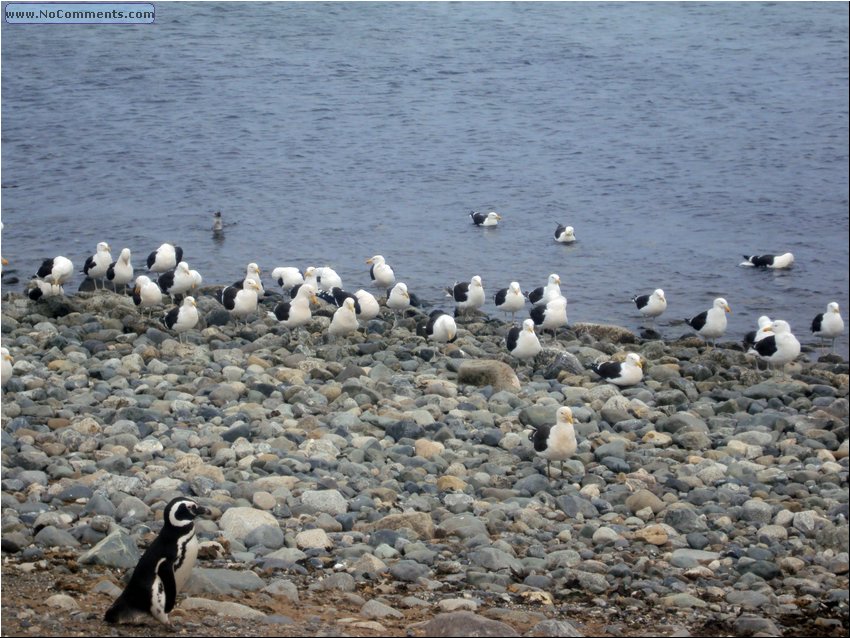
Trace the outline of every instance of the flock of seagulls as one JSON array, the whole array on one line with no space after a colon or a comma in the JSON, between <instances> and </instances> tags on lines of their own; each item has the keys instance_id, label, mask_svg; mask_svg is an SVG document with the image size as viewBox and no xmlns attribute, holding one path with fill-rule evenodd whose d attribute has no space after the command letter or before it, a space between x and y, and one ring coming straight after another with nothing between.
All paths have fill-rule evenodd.
<instances>
[{"instance_id":1,"label":"flock of seagulls","mask_svg":"<svg viewBox=\"0 0 850 638\"><path fill-rule=\"evenodd\" d=\"M121 291L131 284L133 301L142 313L160 308L166 295L176 303L162 318L162 323L183 341L185 334L197 326L201 319L194 294L204 279L183 260L183 248L165 242L147 256L147 273L136 276L129 248L123 248L118 259L113 261L108 242L99 242L94 253L86 259L82 272L94 282L95 289ZM292 266L280 266L271 271L272 278L289 297L264 315L290 331L303 330L313 317L312 308L324 301L336 307L327 330L328 340L342 339L358 331L360 323L380 316L381 300L366 289L347 292L338 273L331 268L310 266L303 270ZM511 315L511 321L529 305L528 318L506 330L505 345L511 356L524 363L532 360L543 350L538 334L548 330L555 340L558 329L568 325L567 304L558 273L551 273L545 285L524 293L516 280L494 293L495 309ZM455 304L454 315L434 309L416 331L435 343L451 343L459 336L456 318L477 312L487 301L481 276L476 274L469 281L457 282L445 291ZM800 344L786 321L761 316L757 328L744 338L745 351L782 370L801 353ZM530 437L537 455L546 460L549 479L553 460L562 463L576 452L576 439L570 407L560 407L554 424L534 427ZM259 312L259 303L265 293L258 264L249 263L244 278L218 291L216 298L236 321L247 321ZM398 318L412 306L422 305L404 282L397 281L396 274L382 254L366 259L372 286L387 293L382 303ZM30 285L29 296L33 299L64 294L63 286L75 275L72 261L62 255L43 261ZM637 353L629 353L610 361L594 363L590 368L601 380L622 387L634 386L643 380L643 362ZM713 343L725 334L730 306L724 298L718 296L710 309L684 320L701 338ZM826 312L816 315L810 328L819 339L833 341L845 331L838 303L829 302ZM667 310L668 301L662 288L631 298L641 316L652 322ZM775 269L789 268L795 261L792 253L746 256L740 266ZM496 227L503 217L495 211L484 213L473 211L469 215L475 226ZM553 239L560 244L576 242L575 228L558 224ZM12 359L6 348L2 348L2 382L4 387L12 374ZM219 236L224 229L220 211L214 214L213 232Z\"/></svg>"}]
</instances>

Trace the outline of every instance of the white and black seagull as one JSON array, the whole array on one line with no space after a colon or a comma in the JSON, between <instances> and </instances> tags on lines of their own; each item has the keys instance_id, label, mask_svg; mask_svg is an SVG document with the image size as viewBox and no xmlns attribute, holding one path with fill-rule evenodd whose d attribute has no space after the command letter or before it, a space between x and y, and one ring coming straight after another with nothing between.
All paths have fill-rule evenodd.
<instances>
[{"instance_id":1,"label":"white and black seagull","mask_svg":"<svg viewBox=\"0 0 850 638\"><path fill-rule=\"evenodd\" d=\"M763 329L768 335L756 342L748 352L757 354L770 365L782 366L783 370L786 364L794 360L801 352L800 343L791 331L790 325L785 320L775 320Z\"/></svg>"},{"instance_id":2,"label":"white and black seagull","mask_svg":"<svg viewBox=\"0 0 850 638\"><path fill-rule=\"evenodd\" d=\"M169 625L168 615L175 606L177 594L182 590L191 575L198 553L198 544L195 534L194 521L196 517L210 514L210 510L185 497L178 497L169 502L164 511L163 528L139 560L126 587L105 614L104 619L111 624L136 622L147 613L165 625Z\"/></svg>"},{"instance_id":3,"label":"white and black seagull","mask_svg":"<svg viewBox=\"0 0 850 638\"><path fill-rule=\"evenodd\" d=\"M667 309L667 301L663 290L659 288L654 290L651 294L635 296L632 300L642 315L651 319L661 315Z\"/></svg>"},{"instance_id":4,"label":"white and black seagull","mask_svg":"<svg viewBox=\"0 0 850 638\"><path fill-rule=\"evenodd\" d=\"M131 261L131 249L124 247L121 252L118 259L110 264L106 272L106 279L112 283L114 289L118 286L124 287L133 280L134 270Z\"/></svg>"},{"instance_id":5,"label":"white and black seagull","mask_svg":"<svg viewBox=\"0 0 850 638\"><path fill-rule=\"evenodd\" d=\"M273 318L280 322L283 326L291 330L294 328L300 328L308 323L312 316L311 303L318 305L318 301L315 288L310 284L304 284L300 286L295 298L288 302L281 302L276 305L273 312L267 313Z\"/></svg>"},{"instance_id":6,"label":"white and black seagull","mask_svg":"<svg viewBox=\"0 0 850 638\"><path fill-rule=\"evenodd\" d=\"M631 386L640 382L643 377L643 365L640 356L635 353L629 353L622 363L611 361L599 364L592 364L591 368L595 373L606 381L621 387Z\"/></svg>"},{"instance_id":7,"label":"white and black seagull","mask_svg":"<svg viewBox=\"0 0 850 638\"><path fill-rule=\"evenodd\" d=\"M685 322L707 340L710 339L715 340L724 334L727 326L727 322L726 313L731 313L731 309L724 298L716 298L711 309L703 312L690 319L685 319Z\"/></svg>"},{"instance_id":8,"label":"white and black seagull","mask_svg":"<svg viewBox=\"0 0 850 638\"><path fill-rule=\"evenodd\" d=\"M764 329L772 323L770 318L766 315L763 315L758 318L757 322L758 328L747 333L744 338L743 343L745 350L749 350L756 342L768 336L769 332Z\"/></svg>"},{"instance_id":9,"label":"white and black seagull","mask_svg":"<svg viewBox=\"0 0 850 638\"><path fill-rule=\"evenodd\" d=\"M528 295L529 302L533 305L543 305L557 298L563 297L560 287L561 280L558 274L552 273L549 277L546 286L533 289Z\"/></svg>"},{"instance_id":10,"label":"white and black seagull","mask_svg":"<svg viewBox=\"0 0 850 638\"><path fill-rule=\"evenodd\" d=\"M450 315L438 309L431 312L425 330L428 339L436 342L447 343L451 343L455 341L457 337L457 326L454 318Z\"/></svg>"},{"instance_id":11,"label":"white and black seagull","mask_svg":"<svg viewBox=\"0 0 850 638\"><path fill-rule=\"evenodd\" d=\"M87 258L83 268L84 275L93 280L95 289L97 289L97 281L101 280L102 287L106 286L102 281L106 276L107 271L113 260L110 251L109 245L105 242L98 242L95 254Z\"/></svg>"},{"instance_id":12,"label":"white and black seagull","mask_svg":"<svg viewBox=\"0 0 850 638\"><path fill-rule=\"evenodd\" d=\"M557 328L568 326L567 307L567 301L565 297L561 296L550 301L544 305L538 305L531 309L530 316L535 326L539 326L541 330L550 329L554 340Z\"/></svg>"},{"instance_id":13,"label":"white and black seagull","mask_svg":"<svg viewBox=\"0 0 850 638\"><path fill-rule=\"evenodd\" d=\"M178 334L178 338L182 343L182 337L183 333L194 328L198 323L200 319L195 299L191 296L186 296L181 305L173 308L164 316L162 320L165 326Z\"/></svg>"},{"instance_id":14,"label":"white and black seagull","mask_svg":"<svg viewBox=\"0 0 850 638\"><path fill-rule=\"evenodd\" d=\"M565 226L558 223L554 235L555 241L559 243L574 243L576 239L573 226Z\"/></svg>"},{"instance_id":15,"label":"white and black seagull","mask_svg":"<svg viewBox=\"0 0 850 638\"><path fill-rule=\"evenodd\" d=\"M240 288L229 286L223 289L218 295L218 299L222 304L237 320L241 319L248 323L247 317L257 311L258 301L258 297L260 290L259 284L251 278L244 282L244 287Z\"/></svg>"},{"instance_id":16,"label":"white and black seagull","mask_svg":"<svg viewBox=\"0 0 850 638\"><path fill-rule=\"evenodd\" d=\"M469 215L475 225L485 227L495 227L502 218L497 212L493 211L486 213L471 211Z\"/></svg>"},{"instance_id":17,"label":"white and black seagull","mask_svg":"<svg viewBox=\"0 0 850 638\"><path fill-rule=\"evenodd\" d=\"M146 275L141 275L136 278L133 297L134 304L142 310L146 308L154 308L162 303L162 292L158 284L154 282Z\"/></svg>"},{"instance_id":18,"label":"white and black seagull","mask_svg":"<svg viewBox=\"0 0 850 638\"><path fill-rule=\"evenodd\" d=\"M385 258L381 255L376 255L366 260L366 264L371 264L370 271L370 279L375 282L375 285L385 290L391 287L396 281L393 269L386 263Z\"/></svg>"},{"instance_id":19,"label":"white and black seagull","mask_svg":"<svg viewBox=\"0 0 850 638\"><path fill-rule=\"evenodd\" d=\"M304 283L304 274L296 267L287 267L284 266L275 268L272 272L273 279L285 290L290 290L296 286Z\"/></svg>"},{"instance_id":20,"label":"white and black seagull","mask_svg":"<svg viewBox=\"0 0 850 638\"><path fill-rule=\"evenodd\" d=\"M832 340L832 349L834 349L835 339L843 333L844 329L844 322L841 316L838 302L830 302L825 313L818 314L813 320L811 326L811 330L814 335L820 338L827 338Z\"/></svg>"},{"instance_id":21,"label":"white and black seagull","mask_svg":"<svg viewBox=\"0 0 850 638\"><path fill-rule=\"evenodd\" d=\"M455 283L452 288L447 288L447 293L456 301L456 317L461 312L468 310L474 311L482 306L485 301L485 294L480 276L476 275L468 282Z\"/></svg>"},{"instance_id":22,"label":"white and black seagull","mask_svg":"<svg viewBox=\"0 0 850 638\"><path fill-rule=\"evenodd\" d=\"M194 287L196 280L187 262L182 261L177 264L175 269L161 274L157 282L162 292L169 295L173 300L176 296L185 294Z\"/></svg>"},{"instance_id":23,"label":"white and black seagull","mask_svg":"<svg viewBox=\"0 0 850 638\"><path fill-rule=\"evenodd\" d=\"M533 359L542 349L542 347L536 334L534 322L532 319L526 319L523 323L522 327L514 326L509 329L506 338L506 346L511 355L521 360Z\"/></svg>"},{"instance_id":24,"label":"white and black seagull","mask_svg":"<svg viewBox=\"0 0 850 638\"><path fill-rule=\"evenodd\" d=\"M768 254L762 255L743 255L745 261L740 264L740 266L755 267L775 269L783 269L788 268L794 264L794 255L790 252L779 255Z\"/></svg>"},{"instance_id":25,"label":"white and black seagull","mask_svg":"<svg viewBox=\"0 0 850 638\"><path fill-rule=\"evenodd\" d=\"M563 461L572 457L578 447L574 428L572 411L569 407L561 406L556 413L556 421L554 425L543 424L538 426L531 425L533 431L529 436L530 441L532 442L536 453L547 461L547 476L551 481L551 461L560 461L561 477L564 475Z\"/></svg>"},{"instance_id":26,"label":"white and black seagull","mask_svg":"<svg viewBox=\"0 0 850 638\"><path fill-rule=\"evenodd\" d=\"M74 267L72 261L63 256L58 256L51 259L44 260L38 270L36 276L53 285L60 286L70 280L74 272Z\"/></svg>"},{"instance_id":27,"label":"white and black seagull","mask_svg":"<svg viewBox=\"0 0 850 638\"><path fill-rule=\"evenodd\" d=\"M511 313L512 322L515 316L515 313L522 309L525 305L526 299L521 290L519 283L514 281L510 283L509 287L501 289L494 295L494 300L496 308L506 313Z\"/></svg>"},{"instance_id":28,"label":"white and black seagull","mask_svg":"<svg viewBox=\"0 0 850 638\"><path fill-rule=\"evenodd\" d=\"M157 273L163 273L176 268L177 264L182 261L183 251L181 247L173 245L169 243L164 243L158 248L149 254L146 261L148 270Z\"/></svg>"}]
</instances>

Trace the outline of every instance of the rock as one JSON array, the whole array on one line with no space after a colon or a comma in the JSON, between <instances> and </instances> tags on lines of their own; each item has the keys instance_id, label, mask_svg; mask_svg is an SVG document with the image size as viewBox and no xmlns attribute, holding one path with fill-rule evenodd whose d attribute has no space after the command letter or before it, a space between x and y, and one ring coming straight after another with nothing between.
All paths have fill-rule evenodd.
<instances>
[{"instance_id":1,"label":"rock","mask_svg":"<svg viewBox=\"0 0 850 638\"><path fill-rule=\"evenodd\" d=\"M681 548L674 551L671 557L670 562L674 567L683 568L693 567L702 564L707 564L720 558L721 554L714 552L692 549Z\"/></svg>"},{"instance_id":2,"label":"rock","mask_svg":"<svg viewBox=\"0 0 850 638\"><path fill-rule=\"evenodd\" d=\"M198 610L221 616L231 617L248 620L258 620L263 619L267 616L259 611L238 603L225 601L219 601L200 598L188 598L178 605L180 608L186 610Z\"/></svg>"},{"instance_id":3,"label":"rock","mask_svg":"<svg viewBox=\"0 0 850 638\"><path fill-rule=\"evenodd\" d=\"M435 537L435 528L431 516L423 512L408 512L400 514L391 514L383 517L373 523L368 527L367 531L372 531L380 529L393 530L398 530L404 528L410 528L415 534L417 539L422 540L429 540Z\"/></svg>"},{"instance_id":4,"label":"rock","mask_svg":"<svg viewBox=\"0 0 850 638\"><path fill-rule=\"evenodd\" d=\"M571 325L571 329L579 336L587 334L600 341L609 341L615 343L635 343L637 339L636 335L628 329L619 326L591 323L577 323Z\"/></svg>"},{"instance_id":5,"label":"rock","mask_svg":"<svg viewBox=\"0 0 850 638\"><path fill-rule=\"evenodd\" d=\"M661 546L667 543L669 538L668 533L662 525L650 525L634 532L635 537L653 545Z\"/></svg>"},{"instance_id":6,"label":"rock","mask_svg":"<svg viewBox=\"0 0 850 638\"><path fill-rule=\"evenodd\" d=\"M360 614L368 618L373 618L377 619L389 617L396 618L403 618L404 614L389 606L376 600L369 600L361 607Z\"/></svg>"},{"instance_id":7,"label":"rock","mask_svg":"<svg viewBox=\"0 0 850 638\"><path fill-rule=\"evenodd\" d=\"M295 584L288 580L284 579L276 579L263 588L262 591L274 597L286 599L290 604L297 605L299 602L299 597L298 590Z\"/></svg>"},{"instance_id":8,"label":"rock","mask_svg":"<svg viewBox=\"0 0 850 638\"><path fill-rule=\"evenodd\" d=\"M512 627L504 623L486 618L475 613L464 611L439 614L421 626L422 636L429 637L514 637L521 635Z\"/></svg>"},{"instance_id":9,"label":"rock","mask_svg":"<svg viewBox=\"0 0 850 638\"><path fill-rule=\"evenodd\" d=\"M490 386L496 391L517 391L521 390L521 385L513 369L508 365L500 361L481 359L463 361L458 371L457 384L467 384L479 387Z\"/></svg>"},{"instance_id":10,"label":"rock","mask_svg":"<svg viewBox=\"0 0 850 638\"><path fill-rule=\"evenodd\" d=\"M647 507L651 508L654 514L659 514L667 505L658 497L653 493L646 489L640 489L626 498L625 504L631 512L635 513Z\"/></svg>"},{"instance_id":11,"label":"rock","mask_svg":"<svg viewBox=\"0 0 850 638\"><path fill-rule=\"evenodd\" d=\"M272 550L280 549L284 544L286 538L282 529L277 525L264 525L251 531L244 539L244 545L249 548L257 546L262 546Z\"/></svg>"},{"instance_id":12,"label":"rock","mask_svg":"<svg viewBox=\"0 0 850 638\"><path fill-rule=\"evenodd\" d=\"M116 530L107 536L88 551L81 555L78 561L82 564L98 564L118 568L127 569L135 567L141 556L140 552L132 538L120 530Z\"/></svg>"},{"instance_id":13,"label":"rock","mask_svg":"<svg viewBox=\"0 0 850 638\"><path fill-rule=\"evenodd\" d=\"M256 529L263 526L278 526L277 519L269 512L249 507L233 507L226 510L219 520L219 525L225 537L233 540L244 541L247 536Z\"/></svg>"},{"instance_id":14,"label":"rock","mask_svg":"<svg viewBox=\"0 0 850 638\"><path fill-rule=\"evenodd\" d=\"M443 453L446 447L441 443L437 441L432 441L428 439L417 439L414 445L416 457L417 456L428 459Z\"/></svg>"},{"instance_id":15,"label":"rock","mask_svg":"<svg viewBox=\"0 0 850 638\"><path fill-rule=\"evenodd\" d=\"M233 596L244 591L256 591L264 587L265 582L253 572L248 570L235 570L195 567L185 587L185 591L190 595L207 594L215 594L227 596Z\"/></svg>"},{"instance_id":16,"label":"rock","mask_svg":"<svg viewBox=\"0 0 850 638\"><path fill-rule=\"evenodd\" d=\"M326 549L333 546L333 542L323 529L318 528L316 529L306 530L301 532L296 535L295 540L297 547L301 549Z\"/></svg>"},{"instance_id":17,"label":"rock","mask_svg":"<svg viewBox=\"0 0 850 638\"><path fill-rule=\"evenodd\" d=\"M751 614L741 614L733 623L734 632L736 636L752 636L756 635L765 636L782 636L783 632L778 628L772 620Z\"/></svg>"},{"instance_id":18,"label":"rock","mask_svg":"<svg viewBox=\"0 0 850 638\"><path fill-rule=\"evenodd\" d=\"M522 562L508 553L492 547L484 547L476 550L469 555L470 562L485 568L489 571L505 571L520 574L523 570Z\"/></svg>"},{"instance_id":19,"label":"rock","mask_svg":"<svg viewBox=\"0 0 850 638\"><path fill-rule=\"evenodd\" d=\"M77 547L81 544L67 531L57 528L51 525L43 528L35 535L34 540L35 543L44 547Z\"/></svg>"},{"instance_id":20,"label":"rock","mask_svg":"<svg viewBox=\"0 0 850 638\"><path fill-rule=\"evenodd\" d=\"M57 594L51 596L44 601L47 606L53 609L58 609L66 611L74 611L80 608L75 599L70 596L63 594Z\"/></svg>"},{"instance_id":21,"label":"rock","mask_svg":"<svg viewBox=\"0 0 850 638\"><path fill-rule=\"evenodd\" d=\"M411 560L400 560L390 566L390 575L397 580L408 582L415 582L425 577L431 572L427 566Z\"/></svg>"},{"instance_id":22,"label":"rock","mask_svg":"<svg viewBox=\"0 0 850 638\"><path fill-rule=\"evenodd\" d=\"M348 510L348 502L337 489L331 489L327 490L307 490L302 493L301 498L301 503L319 512L324 512L334 516L345 514Z\"/></svg>"},{"instance_id":23,"label":"rock","mask_svg":"<svg viewBox=\"0 0 850 638\"><path fill-rule=\"evenodd\" d=\"M561 620L544 620L533 626L524 636L535 637L549 637L580 638L585 636L569 622Z\"/></svg>"}]
</instances>

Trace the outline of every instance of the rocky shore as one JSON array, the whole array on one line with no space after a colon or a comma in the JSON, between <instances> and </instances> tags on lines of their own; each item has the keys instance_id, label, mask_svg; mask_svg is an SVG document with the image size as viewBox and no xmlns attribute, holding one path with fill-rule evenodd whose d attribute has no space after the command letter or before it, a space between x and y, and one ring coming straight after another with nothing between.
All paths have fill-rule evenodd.
<instances>
[{"instance_id":1,"label":"rocky shore","mask_svg":"<svg viewBox=\"0 0 850 638\"><path fill-rule=\"evenodd\" d=\"M197 297L204 324L182 344L157 321L142 318L128 297L100 292L34 302L13 293L2 302L2 342L14 358L13 376L4 388L2 404L3 635L64 635L74 621L93 635L115 635L100 618L160 525L162 508L172 497L187 493L214 512L197 523L202 557L174 615L175 627L187 634L320 635L797 635L846 635L848 623L848 363L833 355L792 363L784 376L762 370L734 343L707 349L699 338L648 341L617 327L578 325L550 340L531 365L517 363L504 349L505 322L483 316L459 320L459 340L438 346L417 335L424 313L395 320L388 310L350 339L327 340L330 309L317 313L304 343L265 317L237 327L208 293ZM550 423L561 405L572 407L579 442L577 454L548 478L528 439L531 424ZM598 381L588 365L631 350L644 360L644 382L624 389ZM37 608L20 600L17 583L36 576L42 589ZM138 635L160 632L152 620Z\"/></svg>"}]
</instances>

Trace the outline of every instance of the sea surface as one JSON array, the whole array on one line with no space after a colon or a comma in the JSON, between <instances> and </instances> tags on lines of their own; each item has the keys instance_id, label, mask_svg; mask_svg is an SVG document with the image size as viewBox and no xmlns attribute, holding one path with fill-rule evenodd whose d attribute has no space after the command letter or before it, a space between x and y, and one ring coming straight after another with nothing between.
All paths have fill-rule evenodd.
<instances>
[{"instance_id":1,"label":"sea surface","mask_svg":"<svg viewBox=\"0 0 850 638\"><path fill-rule=\"evenodd\" d=\"M233 282L253 260L268 274L277 265L332 265L350 290L369 285L367 258L381 253L413 291L430 304L451 308L442 288L479 274L489 298L484 310L496 314L491 295L515 279L527 291L559 273L571 322L598 321L636 328L642 323L630 297L662 287L670 305L658 323L665 338L689 333L680 320L705 310L721 295L732 305L727 338L743 337L761 313L788 320L805 345L812 318L834 300L848 319L848 3L156 3L156 23L149 25L2 25L2 255L10 260L2 291L21 290L44 258L65 254L80 269L99 241L109 241L114 255L130 246L136 268L164 240L183 246L186 260L211 284ZM792 269L780 272L740 268L743 254L788 252L797 258ZM494 230L473 227L468 212L497 210L504 219ZM553 242L558 223L574 226L578 242L568 246ZM223 238L212 236L212 212L220 209L226 223ZM846 331L837 350L848 356Z\"/></svg>"}]
</instances>

